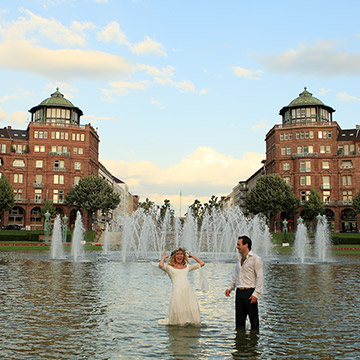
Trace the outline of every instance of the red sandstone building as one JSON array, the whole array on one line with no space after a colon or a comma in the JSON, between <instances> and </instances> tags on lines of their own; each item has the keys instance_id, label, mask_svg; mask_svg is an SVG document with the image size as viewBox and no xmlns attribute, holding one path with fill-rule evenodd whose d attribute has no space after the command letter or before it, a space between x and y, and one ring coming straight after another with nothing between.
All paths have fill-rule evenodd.
<instances>
[{"instance_id":1,"label":"red sandstone building","mask_svg":"<svg viewBox=\"0 0 360 360\"><path fill-rule=\"evenodd\" d=\"M301 201L307 200L311 188L315 189L320 195L324 203L326 214L333 231L358 231L357 222L357 216L352 206L352 200L360 188L360 130L358 126L354 129L343 130L333 119L333 114L335 110L328 106L305 90L287 106L283 107L280 111L282 118L282 124L274 126L266 135L266 157L265 168L267 174L275 173L284 179L292 188ZM275 221L275 227L279 231L285 215L281 213ZM288 219L291 231L293 232L296 219ZM303 217L301 209L299 215Z\"/></svg>"},{"instance_id":2,"label":"red sandstone building","mask_svg":"<svg viewBox=\"0 0 360 360\"><path fill-rule=\"evenodd\" d=\"M58 89L50 97L31 109L31 120L26 130L16 130L9 127L0 129L0 173L7 177L14 191L16 206L9 212L4 212L1 221L2 225L16 224L29 229L43 229L42 220L40 216L40 209L45 200L51 201L59 214L68 216L70 227L75 223L76 210L64 205L65 195L70 188L79 182L80 178L92 174L98 176L99 168L98 152L99 136L91 125L80 125L80 118L84 113L63 96ZM86 223L86 214L82 214Z\"/></svg>"}]
</instances>

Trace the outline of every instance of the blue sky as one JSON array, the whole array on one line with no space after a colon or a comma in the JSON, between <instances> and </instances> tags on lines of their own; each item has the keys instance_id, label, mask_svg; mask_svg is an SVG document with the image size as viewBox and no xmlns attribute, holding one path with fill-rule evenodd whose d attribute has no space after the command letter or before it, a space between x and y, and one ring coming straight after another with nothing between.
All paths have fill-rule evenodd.
<instances>
[{"instance_id":1,"label":"blue sky","mask_svg":"<svg viewBox=\"0 0 360 360\"><path fill-rule=\"evenodd\" d=\"M81 123L92 123L100 135L100 161L115 175L126 182L133 194L138 194L142 201L147 197L159 204L169 198L177 214L180 210L179 195L182 191L182 212L197 198L205 203L212 195L227 195L238 182L247 178L261 166L261 160L265 158L265 135L273 125L280 123L279 110L299 95L305 86L316 97L335 109L334 118L344 130L359 124L360 92L360 27L358 19L360 5L358 1L331 2L327 1L256 1L229 1L95 0L0 1L0 125L23 129L27 127L29 116L28 110L50 96L57 86L64 95L84 112Z\"/></svg>"}]
</instances>

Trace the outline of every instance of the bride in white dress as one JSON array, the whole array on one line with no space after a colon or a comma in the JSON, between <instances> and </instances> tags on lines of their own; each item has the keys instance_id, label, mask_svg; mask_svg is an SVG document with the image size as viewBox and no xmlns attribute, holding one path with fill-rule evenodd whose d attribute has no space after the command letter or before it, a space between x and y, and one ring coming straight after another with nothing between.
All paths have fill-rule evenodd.
<instances>
[{"instance_id":1,"label":"bride in white dress","mask_svg":"<svg viewBox=\"0 0 360 360\"><path fill-rule=\"evenodd\" d=\"M168 257L164 251L158 267L167 273L172 282L172 288L171 299L168 312L166 319L159 321L159 324L166 325L184 325L189 324L198 326L201 324L200 319L200 312L198 302L195 294L188 280L188 275L190 271L198 269L206 264L197 257L191 254L190 252L186 253L185 249L177 248L171 253L168 263L165 265L165 261ZM189 262L188 257L193 259L198 263L190 265Z\"/></svg>"}]
</instances>

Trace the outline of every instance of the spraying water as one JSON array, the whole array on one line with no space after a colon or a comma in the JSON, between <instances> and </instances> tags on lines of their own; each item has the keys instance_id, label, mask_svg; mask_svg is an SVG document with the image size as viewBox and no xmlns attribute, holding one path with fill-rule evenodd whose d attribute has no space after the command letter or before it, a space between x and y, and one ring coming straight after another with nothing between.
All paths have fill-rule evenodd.
<instances>
[{"instance_id":1,"label":"spraying water","mask_svg":"<svg viewBox=\"0 0 360 360\"><path fill-rule=\"evenodd\" d=\"M110 237L109 226L108 221L106 224L104 238L104 242L102 250L103 254L106 255L109 253L110 245Z\"/></svg>"},{"instance_id":2,"label":"spraying water","mask_svg":"<svg viewBox=\"0 0 360 360\"><path fill-rule=\"evenodd\" d=\"M80 257L83 257L84 250L83 249L84 233L84 229L82 221L82 217L80 211L77 211L76 221L75 222L75 226L72 238L72 243L71 254L73 257L74 261L78 261Z\"/></svg>"},{"instance_id":3,"label":"spraying water","mask_svg":"<svg viewBox=\"0 0 360 360\"><path fill-rule=\"evenodd\" d=\"M61 222L60 216L58 213L54 222L53 232L52 236L51 245L51 258L54 259L60 259L64 258L63 247L62 241L62 237Z\"/></svg>"},{"instance_id":4,"label":"spraying water","mask_svg":"<svg viewBox=\"0 0 360 360\"><path fill-rule=\"evenodd\" d=\"M194 217L189 209L186 218L183 222L178 218L171 217L169 210L162 220L155 212L146 212L142 209L135 211L131 217L127 216L121 220L121 238L117 239L120 243L123 261L130 257L145 259L160 257L162 252L171 250L177 246L185 247L190 252L201 253L207 257L218 260L233 259L237 257L236 244L238 236L243 235L253 236L253 247L260 256L266 256L270 254L271 246L271 237L264 218L257 216L253 218L246 218L238 207L233 207L228 210L218 210L206 211L200 222Z\"/></svg>"},{"instance_id":5,"label":"spraying water","mask_svg":"<svg viewBox=\"0 0 360 360\"><path fill-rule=\"evenodd\" d=\"M301 263L303 264L310 251L310 246L308 237L307 228L305 224L299 221L298 225L294 243L294 253L295 257L299 258Z\"/></svg>"},{"instance_id":6,"label":"spraying water","mask_svg":"<svg viewBox=\"0 0 360 360\"><path fill-rule=\"evenodd\" d=\"M324 214L318 221L316 230L315 243L315 253L318 260L322 262L328 261L330 259L329 255L331 243L329 228L327 217Z\"/></svg>"}]
</instances>

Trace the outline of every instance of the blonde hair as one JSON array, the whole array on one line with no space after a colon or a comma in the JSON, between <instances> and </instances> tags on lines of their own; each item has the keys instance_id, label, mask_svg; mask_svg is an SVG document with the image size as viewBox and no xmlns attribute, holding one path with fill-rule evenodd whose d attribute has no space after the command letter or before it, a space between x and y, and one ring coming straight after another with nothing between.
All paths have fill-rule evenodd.
<instances>
[{"instance_id":1,"label":"blonde hair","mask_svg":"<svg viewBox=\"0 0 360 360\"><path fill-rule=\"evenodd\" d=\"M168 261L168 264L173 266L174 264L175 266L175 258L176 254L180 251L184 253L184 257L183 264L184 265L189 262L186 252L186 250L185 248L177 247L177 248L173 250Z\"/></svg>"}]
</instances>

